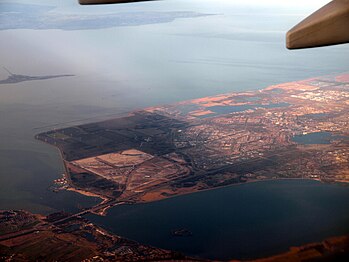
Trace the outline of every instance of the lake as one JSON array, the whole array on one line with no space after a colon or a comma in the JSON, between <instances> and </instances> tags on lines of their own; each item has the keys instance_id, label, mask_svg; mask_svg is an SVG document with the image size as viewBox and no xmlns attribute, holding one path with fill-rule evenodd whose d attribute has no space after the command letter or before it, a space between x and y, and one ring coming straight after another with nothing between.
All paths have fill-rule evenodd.
<instances>
[{"instance_id":1,"label":"lake","mask_svg":"<svg viewBox=\"0 0 349 262\"><path fill-rule=\"evenodd\" d=\"M315 133L311 133L302 135L297 135L292 138L292 141L296 142L296 143L308 145L311 144L330 144L331 142L331 140L336 139L343 138L339 136L334 136L332 133L328 132L313 132Z\"/></svg>"},{"instance_id":2,"label":"lake","mask_svg":"<svg viewBox=\"0 0 349 262\"><path fill-rule=\"evenodd\" d=\"M315 241L321 241L328 237L349 233L349 186L323 184L319 182L306 180L280 180L278 181L267 181L234 186L182 196L151 203L115 207L111 209L106 217L91 215L87 216L92 221L120 235L148 244L168 249L177 250L189 255L213 259L245 259L271 255L280 252L287 251L290 246L296 246ZM184 228L191 231L193 235L189 237L175 237L171 235L171 231L179 228Z\"/></svg>"},{"instance_id":3,"label":"lake","mask_svg":"<svg viewBox=\"0 0 349 262\"><path fill-rule=\"evenodd\" d=\"M276 103L274 104L269 104L265 105L261 104L254 104L250 105L250 104L245 105L233 106L216 106L208 107L207 109L217 114L227 114L231 113L240 112L251 109L262 108L271 108L286 107L290 105L291 104L285 103ZM211 116L213 115L208 115Z\"/></svg>"}]
</instances>

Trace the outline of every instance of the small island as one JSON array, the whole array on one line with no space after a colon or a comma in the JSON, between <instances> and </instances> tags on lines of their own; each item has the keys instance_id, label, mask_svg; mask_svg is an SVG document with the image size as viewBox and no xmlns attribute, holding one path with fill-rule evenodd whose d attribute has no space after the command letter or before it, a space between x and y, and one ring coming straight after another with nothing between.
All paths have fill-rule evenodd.
<instances>
[{"instance_id":1,"label":"small island","mask_svg":"<svg viewBox=\"0 0 349 262\"><path fill-rule=\"evenodd\" d=\"M171 231L171 235L175 237L189 237L193 235L193 234L190 230L183 228L179 228L181 229L175 229Z\"/></svg>"}]
</instances>

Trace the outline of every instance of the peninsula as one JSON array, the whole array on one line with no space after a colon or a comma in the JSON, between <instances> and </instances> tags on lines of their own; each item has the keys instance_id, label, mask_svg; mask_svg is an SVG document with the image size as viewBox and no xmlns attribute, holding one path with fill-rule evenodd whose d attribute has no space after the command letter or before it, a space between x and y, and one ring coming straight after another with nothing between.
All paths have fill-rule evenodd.
<instances>
[{"instance_id":1,"label":"peninsula","mask_svg":"<svg viewBox=\"0 0 349 262\"><path fill-rule=\"evenodd\" d=\"M102 122L87 124L45 132L37 135L37 139L56 146L61 152L66 170L64 177L56 181L56 190L63 188L100 196L104 201L91 209L91 212L102 213L109 207L122 202L133 203L153 201L183 194L235 184L275 179L312 179L332 183L349 183L349 118L349 74L342 75L321 77L271 86L262 90L251 92L232 93L197 99L164 106L154 107L131 113L127 116Z\"/></svg>"},{"instance_id":2,"label":"peninsula","mask_svg":"<svg viewBox=\"0 0 349 262\"><path fill-rule=\"evenodd\" d=\"M49 79L65 77L69 77L76 76L71 74L53 75L36 76L32 76L16 74L11 73L8 69L4 68L8 73L9 74L8 78L1 80L0 79L0 84L14 84L27 81L41 80L45 80Z\"/></svg>"}]
</instances>

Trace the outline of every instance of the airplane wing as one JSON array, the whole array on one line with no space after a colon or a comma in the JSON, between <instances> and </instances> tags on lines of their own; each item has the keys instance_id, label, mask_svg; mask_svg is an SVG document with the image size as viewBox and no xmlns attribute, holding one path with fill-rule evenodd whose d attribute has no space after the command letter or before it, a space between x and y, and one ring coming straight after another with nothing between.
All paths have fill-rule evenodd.
<instances>
[{"instance_id":1,"label":"airplane wing","mask_svg":"<svg viewBox=\"0 0 349 262\"><path fill-rule=\"evenodd\" d=\"M317 47L349 43L349 0L334 0L311 15L293 28L287 33L286 40L286 45L288 49L296 49ZM113 4L125 3L149 1L155 1L153 0L79 0L80 4Z\"/></svg>"},{"instance_id":2,"label":"airplane wing","mask_svg":"<svg viewBox=\"0 0 349 262\"><path fill-rule=\"evenodd\" d=\"M311 15L294 27L287 33L287 37L286 44L288 49L295 49L317 47L340 44L349 43L349 0L334 0Z\"/></svg>"}]
</instances>

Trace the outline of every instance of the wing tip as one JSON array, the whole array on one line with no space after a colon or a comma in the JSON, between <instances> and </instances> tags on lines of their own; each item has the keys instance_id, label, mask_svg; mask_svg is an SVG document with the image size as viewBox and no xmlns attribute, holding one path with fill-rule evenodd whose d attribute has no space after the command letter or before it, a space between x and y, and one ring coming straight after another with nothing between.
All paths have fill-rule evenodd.
<instances>
[{"instance_id":1,"label":"wing tip","mask_svg":"<svg viewBox=\"0 0 349 262\"><path fill-rule=\"evenodd\" d=\"M289 49L297 49L321 47L325 46L349 43L349 32L348 28L349 22L349 0L334 0L312 14L287 32L286 37L286 47Z\"/></svg>"}]
</instances>

